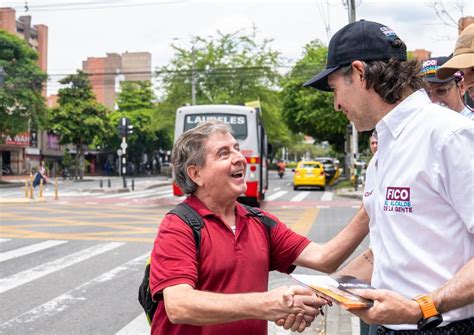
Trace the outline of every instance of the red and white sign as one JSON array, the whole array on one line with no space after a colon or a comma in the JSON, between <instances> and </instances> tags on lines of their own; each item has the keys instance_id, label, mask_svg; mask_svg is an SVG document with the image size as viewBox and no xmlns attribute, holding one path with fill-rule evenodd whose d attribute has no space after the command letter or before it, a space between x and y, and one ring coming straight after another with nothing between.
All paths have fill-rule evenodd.
<instances>
[{"instance_id":1,"label":"red and white sign","mask_svg":"<svg viewBox=\"0 0 474 335\"><path fill-rule=\"evenodd\" d=\"M6 145L25 146L25 147L29 146L30 142L30 133L28 132L23 132L25 133L20 133L14 136L6 135L2 134L2 137Z\"/></svg>"}]
</instances>

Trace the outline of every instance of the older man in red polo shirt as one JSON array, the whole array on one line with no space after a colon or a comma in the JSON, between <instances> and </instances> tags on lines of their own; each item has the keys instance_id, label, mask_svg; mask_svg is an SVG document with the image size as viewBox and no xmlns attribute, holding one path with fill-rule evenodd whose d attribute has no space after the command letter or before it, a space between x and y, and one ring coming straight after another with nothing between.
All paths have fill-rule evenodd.
<instances>
[{"instance_id":1,"label":"older man in red polo shirt","mask_svg":"<svg viewBox=\"0 0 474 335\"><path fill-rule=\"evenodd\" d=\"M307 327L318 313L318 309L324 302L307 289L294 287L290 288L282 287L268 291L268 274L271 269L290 274L297 264L327 272L334 271L351 253L368 232L368 225L349 225L338 236L323 247L314 243L290 230L274 216L263 212L278 223L268 232L264 225L235 200L246 191L245 175L246 160L239 150L239 145L232 135L230 126L218 121L208 121L182 134L175 144L172 157L175 181L188 196L185 201L203 218L204 224L202 229L199 255L196 255L196 246L191 228L173 214L168 214L161 223L152 254L150 284L153 295L164 294L153 319L151 334L178 334L243 334L262 335L267 333L267 320L276 321L287 329L302 331Z\"/></svg>"}]
</instances>

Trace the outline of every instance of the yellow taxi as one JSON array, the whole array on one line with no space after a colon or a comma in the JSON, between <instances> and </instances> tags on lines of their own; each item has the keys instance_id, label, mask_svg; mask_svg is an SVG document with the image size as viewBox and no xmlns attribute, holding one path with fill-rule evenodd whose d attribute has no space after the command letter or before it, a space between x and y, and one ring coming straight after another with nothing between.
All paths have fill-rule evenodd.
<instances>
[{"instance_id":1,"label":"yellow taxi","mask_svg":"<svg viewBox=\"0 0 474 335\"><path fill-rule=\"evenodd\" d=\"M326 184L326 177L322 163L317 161L303 161L299 162L294 170L293 185L293 189L296 190L301 186L315 186L319 187L324 191Z\"/></svg>"}]
</instances>

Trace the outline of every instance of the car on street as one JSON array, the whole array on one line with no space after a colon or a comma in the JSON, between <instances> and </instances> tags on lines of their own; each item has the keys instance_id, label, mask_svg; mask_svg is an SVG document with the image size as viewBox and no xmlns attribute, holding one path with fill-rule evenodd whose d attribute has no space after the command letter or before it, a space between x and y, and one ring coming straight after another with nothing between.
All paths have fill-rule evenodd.
<instances>
[{"instance_id":1,"label":"car on street","mask_svg":"<svg viewBox=\"0 0 474 335\"><path fill-rule=\"evenodd\" d=\"M324 170L326 177L326 184L333 185L335 181L339 178L340 175L339 162L337 159L329 157L319 157L314 159L316 160L314 161L321 162L323 165Z\"/></svg>"},{"instance_id":2,"label":"car on street","mask_svg":"<svg viewBox=\"0 0 474 335\"><path fill-rule=\"evenodd\" d=\"M293 179L293 189L296 190L300 187L304 186L307 187L318 187L324 190L326 185L326 176L322 162L314 161L302 161L297 164L295 169L293 170L294 174Z\"/></svg>"}]
</instances>

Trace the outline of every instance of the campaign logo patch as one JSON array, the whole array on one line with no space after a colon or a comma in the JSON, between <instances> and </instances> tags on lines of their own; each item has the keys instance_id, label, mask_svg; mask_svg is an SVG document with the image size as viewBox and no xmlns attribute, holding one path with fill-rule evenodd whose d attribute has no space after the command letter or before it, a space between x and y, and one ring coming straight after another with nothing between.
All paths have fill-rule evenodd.
<instances>
[{"instance_id":1,"label":"campaign logo patch","mask_svg":"<svg viewBox=\"0 0 474 335\"><path fill-rule=\"evenodd\" d=\"M410 187L387 187L386 194L386 198L384 204L384 211L393 212L406 212L410 213L413 212L410 193Z\"/></svg>"}]
</instances>

